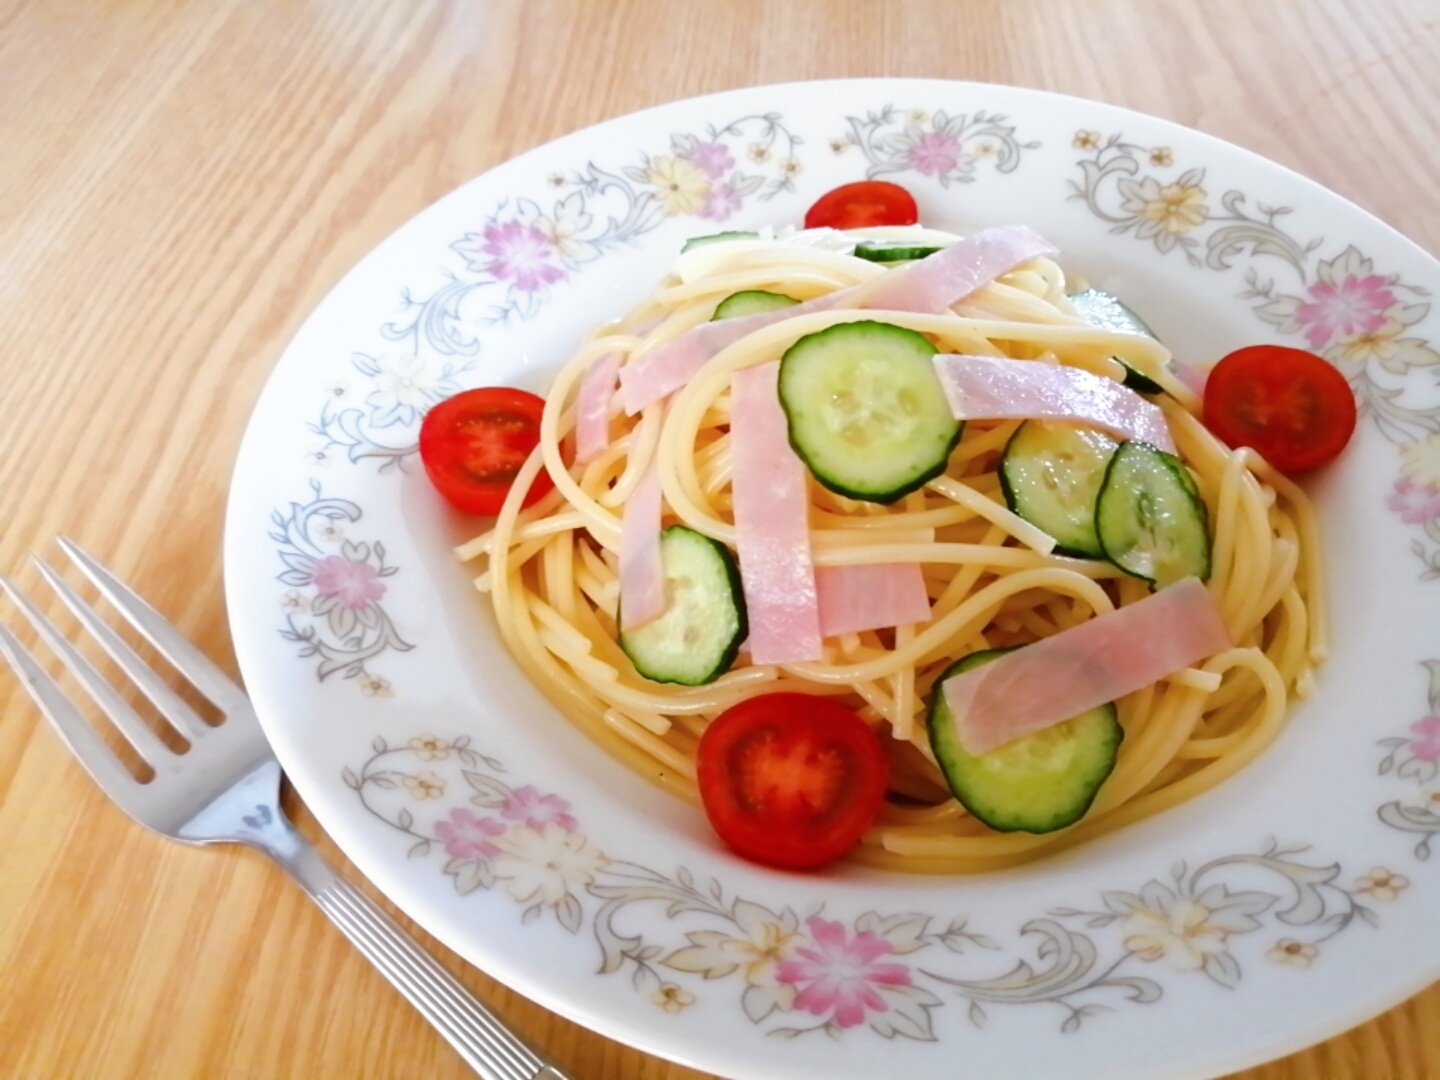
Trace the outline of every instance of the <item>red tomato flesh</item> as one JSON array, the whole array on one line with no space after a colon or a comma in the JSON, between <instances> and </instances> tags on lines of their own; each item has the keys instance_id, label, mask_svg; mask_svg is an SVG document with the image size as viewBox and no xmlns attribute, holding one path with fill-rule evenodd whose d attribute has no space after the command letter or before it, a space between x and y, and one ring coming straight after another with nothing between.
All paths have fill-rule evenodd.
<instances>
[{"instance_id":1,"label":"red tomato flesh","mask_svg":"<svg viewBox=\"0 0 1440 1080\"><path fill-rule=\"evenodd\" d=\"M853 847L878 814L887 788L889 764L879 737L858 716L827 698L790 692L760 695L740 702L717 717L704 732L697 750L697 777L704 811L717 834L739 854L759 863L789 869L815 868L837 858Z\"/></svg>"},{"instance_id":2,"label":"red tomato flesh","mask_svg":"<svg viewBox=\"0 0 1440 1080\"><path fill-rule=\"evenodd\" d=\"M466 390L434 405L423 419L419 437L419 452L428 478L443 497L462 512L480 515L497 515L518 472L538 442L544 402L539 396L515 388L495 387ZM523 505L531 505L554 486L547 472L541 471L531 485Z\"/></svg>"},{"instance_id":3,"label":"red tomato flesh","mask_svg":"<svg viewBox=\"0 0 1440 1080\"><path fill-rule=\"evenodd\" d=\"M918 210L915 200L905 188L891 182L870 180L841 185L820 197L805 214L805 228L829 227L842 230L876 226L907 225L918 223Z\"/></svg>"},{"instance_id":4,"label":"red tomato flesh","mask_svg":"<svg viewBox=\"0 0 1440 1080\"><path fill-rule=\"evenodd\" d=\"M1353 433L1358 418L1355 397L1343 375L1324 359L1306 351L1275 345L1257 345L1238 350L1224 357L1209 374L1204 393L1204 421L1211 431L1231 447L1251 447L1282 473L1304 472L1330 462L1343 450Z\"/></svg>"}]
</instances>

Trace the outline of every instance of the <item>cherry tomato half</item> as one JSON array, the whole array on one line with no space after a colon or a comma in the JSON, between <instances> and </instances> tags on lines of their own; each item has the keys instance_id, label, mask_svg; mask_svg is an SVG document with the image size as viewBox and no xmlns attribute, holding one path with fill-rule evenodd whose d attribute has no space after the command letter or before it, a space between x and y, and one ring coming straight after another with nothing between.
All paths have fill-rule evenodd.
<instances>
[{"instance_id":1,"label":"cherry tomato half","mask_svg":"<svg viewBox=\"0 0 1440 1080\"><path fill-rule=\"evenodd\" d=\"M461 512L480 515L497 515L520 468L537 444L544 399L515 388L493 387L465 390L434 405L424 417L419 436L419 452L428 478L441 495ZM548 473L541 470L524 499L528 507L554 486Z\"/></svg>"},{"instance_id":2,"label":"cherry tomato half","mask_svg":"<svg viewBox=\"0 0 1440 1080\"><path fill-rule=\"evenodd\" d=\"M823 195L807 211L804 222L806 228L829 227L842 230L876 226L909 225L918 222L918 210L915 200L905 188L891 182L874 180L856 182L840 186Z\"/></svg>"},{"instance_id":3,"label":"cherry tomato half","mask_svg":"<svg viewBox=\"0 0 1440 1080\"><path fill-rule=\"evenodd\" d=\"M889 765L879 737L856 715L827 698L784 691L743 700L718 716L706 729L697 748L697 777L702 803L712 827L726 843L744 857L772 866L796 869L813 868L838 858L852 847L877 816L887 788Z\"/></svg>"},{"instance_id":4,"label":"cherry tomato half","mask_svg":"<svg viewBox=\"0 0 1440 1080\"><path fill-rule=\"evenodd\" d=\"M1232 447L1252 447L1277 469L1289 473L1313 469L1331 461L1345 448L1357 424L1356 398L1343 375L1321 357L1302 350L1274 345L1257 345L1240 349L1224 357L1209 374L1204 393L1204 421L1215 435Z\"/></svg>"}]
</instances>

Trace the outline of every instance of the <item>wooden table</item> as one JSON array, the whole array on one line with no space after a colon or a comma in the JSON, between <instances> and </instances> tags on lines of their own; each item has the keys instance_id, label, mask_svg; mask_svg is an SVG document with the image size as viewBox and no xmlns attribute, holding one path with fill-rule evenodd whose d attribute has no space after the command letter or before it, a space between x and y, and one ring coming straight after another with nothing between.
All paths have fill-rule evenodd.
<instances>
[{"instance_id":1,"label":"wooden table","mask_svg":"<svg viewBox=\"0 0 1440 1080\"><path fill-rule=\"evenodd\" d=\"M1350 197L1432 251L1439 251L1440 11L1433 0L893 0L612 0L519 0L379 3L366 0L0 0L0 570L36 585L24 556L62 530L101 555L233 672L221 587L221 532L227 482L246 417L280 350L322 295L380 238L455 185L527 148L592 122L679 97L750 84L834 76L897 75L982 79L1074 93L1152 112L1250 147ZM238 850L199 852L152 838L112 810L52 737L11 677L0 678L0 1075L11 1080L132 1077L463 1077L465 1067L269 864ZM1345 1035L1244 1075L1247 1080L1343 1080L1440 1077L1440 985ZM680 1080L701 1074L639 1054L543 1012L428 942L452 970L581 1080Z\"/></svg>"}]
</instances>

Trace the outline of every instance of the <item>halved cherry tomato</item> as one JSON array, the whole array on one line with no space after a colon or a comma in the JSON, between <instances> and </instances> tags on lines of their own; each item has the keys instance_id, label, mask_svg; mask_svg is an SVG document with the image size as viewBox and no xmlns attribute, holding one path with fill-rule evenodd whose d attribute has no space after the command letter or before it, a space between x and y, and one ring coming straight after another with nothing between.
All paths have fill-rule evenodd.
<instances>
[{"instance_id":1,"label":"halved cherry tomato","mask_svg":"<svg viewBox=\"0 0 1440 1080\"><path fill-rule=\"evenodd\" d=\"M915 200L905 188L891 182L870 180L841 185L822 196L807 211L804 222L806 228L829 227L842 230L876 226L909 225L918 222L918 210Z\"/></svg>"},{"instance_id":2,"label":"halved cherry tomato","mask_svg":"<svg viewBox=\"0 0 1440 1080\"><path fill-rule=\"evenodd\" d=\"M1232 447L1252 447L1277 469L1287 473L1311 470L1331 461L1345 448L1357 423L1356 399L1344 376L1323 358L1302 350L1275 345L1257 345L1240 349L1224 357L1211 371L1204 390L1204 421L1215 435Z\"/></svg>"},{"instance_id":3,"label":"halved cherry tomato","mask_svg":"<svg viewBox=\"0 0 1440 1080\"><path fill-rule=\"evenodd\" d=\"M423 420L419 436L419 451L427 476L442 496L456 508L469 514L497 515L519 470L537 444L544 400L529 392L513 388L490 387L465 390L432 406ZM523 505L531 505L554 486L548 472L542 470L532 483Z\"/></svg>"},{"instance_id":4,"label":"halved cherry tomato","mask_svg":"<svg viewBox=\"0 0 1440 1080\"><path fill-rule=\"evenodd\" d=\"M813 868L838 858L851 848L878 815L886 790L890 768L880 739L858 716L827 698L800 693L784 692L761 695L741 702L720 714L705 730L697 749L697 778L703 806L713 829L738 853L759 863L791 869Z\"/></svg>"}]
</instances>

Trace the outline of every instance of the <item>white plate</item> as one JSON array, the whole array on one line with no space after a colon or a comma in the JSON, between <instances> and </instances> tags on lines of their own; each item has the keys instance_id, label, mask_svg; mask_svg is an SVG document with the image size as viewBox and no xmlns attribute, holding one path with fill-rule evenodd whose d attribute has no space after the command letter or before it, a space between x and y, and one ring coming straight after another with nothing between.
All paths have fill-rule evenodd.
<instances>
[{"instance_id":1,"label":"white plate","mask_svg":"<svg viewBox=\"0 0 1440 1080\"><path fill-rule=\"evenodd\" d=\"M287 773L338 844L386 894L466 958L547 1007L628 1044L726 1076L780 1080L911 1075L946 1080L1064 1075L1071 1080L1210 1077L1287 1053L1364 1020L1440 976L1440 775L1440 507L1440 394L1435 385L1439 264L1390 229L1317 185L1242 150L1160 120L1090 102L1001 86L877 79L764 87L684 101L611 121L538 148L472 181L414 218L349 272L295 336L261 397L243 443L228 512L225 555L228 605L244 677ZM649 788L576 735L513 667L448 546L473 529L440 508L412 454L419 417L431 402L467 385L514 384L538 390L591 325L612 318L650 291L688 235L795 221L823 190L865 176L889 176L916 192L924 222L957 229L1025 222L1061 246L1066 266L1129 302L1183 359L1205 363L1242 344L1276 340L1321 350L1348 373L1366 407L1359 435L1338 465L1309 483L1321 506L1334 592L1334 648L1313 701L1296 707L1279 745L1220 789L1151 821L1027 869L944 880L848 869L814 877L775 874L726 855L693 809Z\"/></svg>"}]
</instances>

